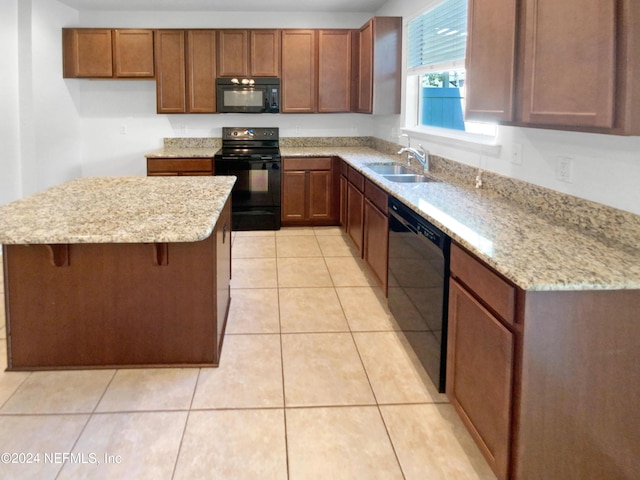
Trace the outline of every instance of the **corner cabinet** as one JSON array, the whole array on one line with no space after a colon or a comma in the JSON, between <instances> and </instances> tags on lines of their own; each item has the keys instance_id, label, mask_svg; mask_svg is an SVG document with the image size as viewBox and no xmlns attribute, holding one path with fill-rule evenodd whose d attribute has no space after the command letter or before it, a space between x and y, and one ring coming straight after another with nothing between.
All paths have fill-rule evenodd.
<instances>
[{"instance_id":1,"label":"corner cabinet","mask_svg":"<svg viewBox=\"0 0 640 480\"><path fill-rule=\"evenodd\" d=\"M284 157L282 163L282 194L281 217L283 225L333 225L337 224L336 211L336 188L333 164L335 160L331 157L316 157L302 158Z\"/></svg>"},{"instance_id":2,"label":"corner cabinet","mask_svg":"<svg viewBox=\"0 0 640 480\"><path fill-rule=\"evenodd\" d=\"M355 104L355 111L362 113L368 113L388 115L400 113L402 30L402 17L374 17L359 30L358 53L358 86Z\"/></svg>"},{"instance_id":3,"label":"corner cabinet","mask_svg":"<svg viewBox=\"0 0 640 480\"><path fill-rule=\"evenodd\" d=\"M640 62L635 54L640 48L640 4L634 0L568 0L560 2L552 0L469 0L469 33L467 47L467 101L466 118L470 120L495 121L513 125L627 135L640 135Z\"/></svg>"}]
</instances>

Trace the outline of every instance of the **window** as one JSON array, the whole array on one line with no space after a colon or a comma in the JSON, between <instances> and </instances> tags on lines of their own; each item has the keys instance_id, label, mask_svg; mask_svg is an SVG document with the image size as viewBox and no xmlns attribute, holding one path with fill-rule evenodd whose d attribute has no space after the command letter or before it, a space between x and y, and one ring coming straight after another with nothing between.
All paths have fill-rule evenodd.
<instances>
[{"instance_id":1,"label":"window","mask_svg":"<svg viewBox=\"0 0 640 480\"><path fill-rule=\"evenodd\" d=\"M465 122L464 117L465 75L464 63L465 59L467 30L467 0L439 0L423 13L409 21L407 31L407 98L408 106L407 127L436 127L472 133L495 135L495 125L480 124L473 122Z\"/></svg>"}]
</instances>

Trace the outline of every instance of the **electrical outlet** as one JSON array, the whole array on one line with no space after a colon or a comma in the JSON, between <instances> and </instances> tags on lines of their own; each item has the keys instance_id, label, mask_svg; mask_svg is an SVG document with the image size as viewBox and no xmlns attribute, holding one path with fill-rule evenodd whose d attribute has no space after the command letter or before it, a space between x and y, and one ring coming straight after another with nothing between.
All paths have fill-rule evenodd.
<instances>
[{"instance_id":1,"label":"electrical outlet","mask_svg":"<svg viewBox=\"0 0 640 480\"><path fill-rule=\"evenodd\" d=\"M123 135L127 135L128 133L128 129L126 125L121 125L120 128L120 134Z\"/></svg>"},{"instance_id":2,"label":"electrical outlet","mask_svg":"<svg viewBox=\"0 0 640 480\"><path fill-rule=\"evenodd\" d=\"M556 176L558 180L569 183L572 181L572 170L573 158L566 156L558 156L557 159Z\"/></svg>"},{"instance_id":3,"label":"electrical outlet","mask_svg":"<svg viewBox=\"0 0 640 480\"><path fill-rule=\"evenodd\" d=\"M514 143L512 146L511 155L511 163L517 165L522 165L523 159L523 148L522 144L518 143Z\"/></svg>"},{"instance_id":4,"label":"electrical outlet","mask_svg":"<svg viewBox=\"0 0 640 480\"><path fill-rule=\"evenodd\" d=\"M187 134L188 132L188 126L184 124L181 124L180 127L180 133L183 134Z\"/></svg>"}]
</instances>

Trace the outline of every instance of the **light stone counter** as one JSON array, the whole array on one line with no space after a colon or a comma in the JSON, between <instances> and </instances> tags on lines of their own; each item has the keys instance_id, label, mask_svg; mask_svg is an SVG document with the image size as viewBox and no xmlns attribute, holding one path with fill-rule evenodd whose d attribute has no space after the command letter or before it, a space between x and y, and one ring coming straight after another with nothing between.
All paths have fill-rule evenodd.
<instances>
[{"instance_id":1,"label":"light stone counter","mask_svg":"<svg viewBox=\"0 0 640 480\"><path fill-rule=\"evenodd\" d=\"M39 244L193 242L204 240L211 234L235 182L235 177L138 177L103 177L79 178L0 207L0 244Z\"/></svg>"},{"instance_id":2,"label":"light stone counter","mask_svg":"<svg viewBox=\"0 0 640 480\"><path fill-rule=\"evenodd\" d=\"M540 291L547 290L595 290L640 289L640 249L637 243L638 235L635 224L627 228L623 224L612 238L592 234L577 226L560 221L548 212L542 211L536 212L488 188L475 189L460 182L446 171L434 168L433 175L444 181L413 184L393 183L365 167L370 163L398 162L398 156L385 154L371 148L322 146L281 148L282 156L338 156L390 194L399 199L524 290ZM629 213L628 218L637 219Z\"/></svg>"}]
</instances>

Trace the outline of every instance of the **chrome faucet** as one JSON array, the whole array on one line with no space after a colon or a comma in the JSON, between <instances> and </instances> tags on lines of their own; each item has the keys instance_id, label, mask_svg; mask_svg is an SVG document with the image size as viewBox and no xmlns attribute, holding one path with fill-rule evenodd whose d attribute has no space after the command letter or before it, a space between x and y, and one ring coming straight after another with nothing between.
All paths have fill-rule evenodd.
<instances>
[{"instance_id":1,"label":"chrome faucet","mask_svg":"<svg viewBox=\"0 0 640 480\"><path fill-rule=\"evenodd\" d=\"M398 156L404 153L407 153L407 161L410 166L412 158L415 158L418 160L425 170L429 171L429 152L425 150L423 146L419 143L418 149L421 151L419 152L415 149L408 147L401 148L398 152Z\"/></svg>"}]
</instances>

